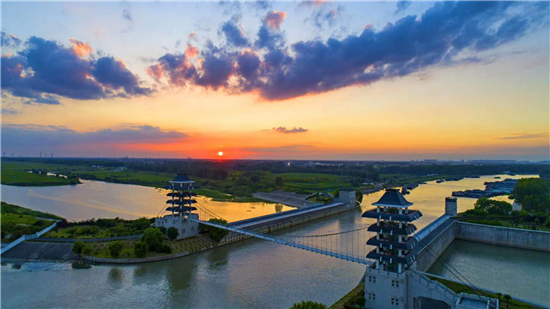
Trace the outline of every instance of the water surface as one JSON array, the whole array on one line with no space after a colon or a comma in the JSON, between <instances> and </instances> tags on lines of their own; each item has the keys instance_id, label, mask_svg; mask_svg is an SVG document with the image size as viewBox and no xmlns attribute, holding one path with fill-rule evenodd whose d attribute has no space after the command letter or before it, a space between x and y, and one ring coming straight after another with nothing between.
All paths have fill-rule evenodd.
<instances>
[{"instance_id":1,"label":"water surface","mask_svg":"<svg viewBox=\"0 0 550 309\"><path fill-rule=\"evenodd\" d=\"M40 263L13 269L11 263L1 268L2 305L7 308L33 308L40 307L85 308L98 307L121 308L150 307L215 308L289 308L293 303L309 299L331 305L357 285L364 272L365 266L273 243L257 240L247 240L175 260L124 266L100 265L87 269L72 270L69 263L54 267L47 263ZM84 185L68 187L53 187L37 188L2 186L2 200L37 210L53 212L64 217L76 219L119 216L129 218L145 215L154 216L164 205L166 199L162 191L146 187L86 181ZM416 224L420 229L444 213L444 200L452 191L478 188L482 190L484 181L493 181L493 176L437 184L433 182L420 186L405 197L425 214ZM283 235L313 235L346 231L364 227L372 222L359 216L382 196L383 192L378 192L365 197L361 208L279 232ZM208 208L223 217L257 215L277 211L274 204L255 203L251 204L209 202ZM369 251L364 242L373 235L365 231L357 236L347 244L347 250ZM473 207L474 199L458 198L459 212ZM515 276L522 276L521 268L515 268ZM538 290L548 281L539 281Z\"/></svg>"}]
</instances>

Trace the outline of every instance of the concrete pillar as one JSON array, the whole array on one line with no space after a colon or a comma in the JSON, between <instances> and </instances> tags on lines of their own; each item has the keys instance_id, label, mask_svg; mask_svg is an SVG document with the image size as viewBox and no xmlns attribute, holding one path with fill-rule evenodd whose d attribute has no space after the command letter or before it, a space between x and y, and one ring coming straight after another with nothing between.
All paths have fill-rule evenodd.
<instances>
[{"instance_id":1,"label":"concrete pillar","mask_svg":"<svg viewBox=\"0 0 550 309\"><path fill-rule=\"evenodd\" d=\"M455 197L447 197L445 201L445 215L453 216L457 216L457 198Z\"/></svg>"}]
</instances>

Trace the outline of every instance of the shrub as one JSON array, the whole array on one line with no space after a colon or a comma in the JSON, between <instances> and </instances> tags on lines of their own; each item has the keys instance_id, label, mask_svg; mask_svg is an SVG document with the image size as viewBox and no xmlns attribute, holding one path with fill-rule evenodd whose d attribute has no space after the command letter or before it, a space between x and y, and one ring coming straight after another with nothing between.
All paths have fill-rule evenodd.
<instances>
[{"instance_id":1,"label":"shrub","mask_svg":"<svg viewBox=\"0 0 550 309\"><path fill-rule=\"evenodd\" d=\"M167 231L167 235L170 240L175 240L178 236L179 234L178 229L177 229L174 227L169 227Z\"/></svg>"},{"instance_id":2,"label":"shrub","mask_svg":"<svg viewBox=\"0 0 550 309\"><path fill-rule=\"evenodd\" d=\"M470 209L465 212L465 215L470 216L482 216L484 217L488 215L487 211L480 209Z\"/></svg>"},{"instance_id":3,"label":"shrub","mask_svg":"<svg viewBox=\"0 0 550 309\"><path fill-rule=\"evenodd\" d=\"M164 235L168 234L167 233L167 229L166 228L162 226L163 227L159 227L160 230L163 234Z\"/></svg>"},{"instance_id":4,"label":"shrub","mask_svg":"<svg viewBox=\"0 0 550 309\"><path fill-rule=\"evenodd\" d=\"M137 243L134 248L134 255L139 258L144 258L148 251L147 244L144 244L146 243L140 241L140 242Z\"/></svg>"},{"instance_id":5,"label":"shrub","mask_svg":"<svg viewBox=\"0 0 550 309\"><path fill-rule=\"evenodd\" d=\"M157 228L150 227L146 229L141 237L141 241L142 241L146 244L147 244L149 252L150 251L157 251L161 249L163 244L164 238L164 236L161 231Z\"/></svg>"},{"instance_id":6,"label":"shrub","mask_svg":"<svg viewBox=\"0 0 550 309\"><path fill-rule=\"evenodd\" d=\"M72 251L77 254L81 254L84 247L85 247L85 243L82 241L75 241L73 245Z\"/></svg>"},{"instance_id":7,"label":"shrub","mask_svg":"<svg viewBox=\"0 0 550 309\"><path fill-rule=\"evenodd\" d=\"M219 228L210 226L206 226L205 229L207 232L209 237L213 240L217 242L218 242L224 237L228 234L228 231L224 229ZM227 226L227 221L222 219L211 219L207 222L209 222L221 225Z\"/></svg>"},{"instance_id":8,"label":"shrub","mask_svg":"<svg viewBox=\"0 0 550 309\"><path fill-rule=\"evenodd\" d=\"M124 243L121 241L113 241L115 242L111 242L108 246L109 253L111 257L118 258L124 247Z\"/></svg>"},{"instance_id":9,"label":"shrub","mask_svg":"<svg viewBox=\"0 0 550 309\"><path fill-rule=\"evenodd\" d=\"M88 245L85 245L82 249L82 254L85 255L91 255L92 251L92 247Z\"/></svg>"},{"instance_id":10,"label":"shrub","mask_svg":"<svg viewBox=\"0 0 550 309\"><path fill-rule=\"evenodd\" d=\"M165 244L159 251L161 253L165 253L169 254L173 252L172 251L171 247Z\"/></svg>"},{"instance_id":11,"label":"shrub","mask_svg":"<svg viewBox=\"0 0 550 309\"><path fill-rule=\"evenodd\" d=\"M327 306L321 303L316 302L309 300L307 301L301 301L303 302L293 304L290 308L291 309L323 309L327 308Z\"/></svg>"}]
</instances>

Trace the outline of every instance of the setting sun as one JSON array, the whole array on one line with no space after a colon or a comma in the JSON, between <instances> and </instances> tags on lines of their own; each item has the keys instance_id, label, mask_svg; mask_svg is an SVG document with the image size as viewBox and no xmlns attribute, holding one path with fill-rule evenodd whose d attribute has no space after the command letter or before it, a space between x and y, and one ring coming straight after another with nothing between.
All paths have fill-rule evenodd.
<instances>
[{"instance_id":1,"label":"setting sun","mask_svg":"<svg viewBox=\"0 0 550 309\"><path fill-rule=\"evenodd\" d=\"M218 154L218 156L223 156L223 152L221 151L219 151Z\"/></svg>"}]
</instances>

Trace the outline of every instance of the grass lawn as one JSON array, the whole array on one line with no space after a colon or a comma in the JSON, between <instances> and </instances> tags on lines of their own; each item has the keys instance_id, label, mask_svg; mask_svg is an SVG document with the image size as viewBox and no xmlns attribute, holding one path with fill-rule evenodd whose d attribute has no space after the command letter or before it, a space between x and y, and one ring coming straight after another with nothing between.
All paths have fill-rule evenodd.
<instances>
[{"instance_id":1,"label":"grass lawn","mask_svg":"<svg viewBox=\"0 0 550 309\"><path fill-rule=\"evenodd\" d=\"M34 169L42 169L44 172L49 171L54 171L53 166L51 169L42 164L11 162L3 162L1 172L1 183L6 185L29 186L49 186L66 185L75 184L70 179L62 178L63 177L47 176L46 174L30 173L27 170Z\"/></svg>"}]
</instances>

